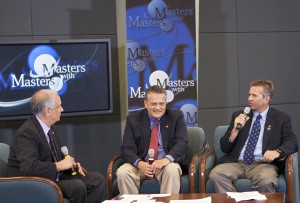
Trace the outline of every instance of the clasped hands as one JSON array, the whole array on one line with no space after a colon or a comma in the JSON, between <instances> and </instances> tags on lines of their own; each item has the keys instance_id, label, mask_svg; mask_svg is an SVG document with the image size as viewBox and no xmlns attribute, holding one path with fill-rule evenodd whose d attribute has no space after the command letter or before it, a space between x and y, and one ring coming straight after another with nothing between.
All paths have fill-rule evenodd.
<instances>
[{"instance_id":1,"label":"clasped hands","mask_svg":"<svg viewBox=\"0 0 300 203\"><path fill-rule=\"evenodd\" d=\"M75 162L75 159L73 157L69 156L67 157L66 157L62 160L58 162L55 162L57 170L59 171L64 170L71 169L73 171L79 172L82 176L86 176L87 172L87 170L81 166L82 165L78 162Z\"/></svg>"},{"instance_id":2,"label":"clasped hands","mask_svg":"<svg viewBox=\"0 0 300 203\"><path fill-rule=\"evenodd\" d=\"M159 174L163 167L164 167L170 163L170 160L167 158L162 158L164 159L156 160L150 165L148 162L140 161L138 163L138 167L144 174L147 178L151 179L155 176L153 175L157 176L157 174Z\"/></svg>"}]
</instances>

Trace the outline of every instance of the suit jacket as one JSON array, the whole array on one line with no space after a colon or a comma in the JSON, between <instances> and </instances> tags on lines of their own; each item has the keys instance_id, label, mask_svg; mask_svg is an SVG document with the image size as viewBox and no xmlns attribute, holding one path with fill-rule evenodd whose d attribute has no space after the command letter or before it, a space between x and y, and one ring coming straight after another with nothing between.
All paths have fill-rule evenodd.
<instances>
[{"instance_id":1,"label":"suit jacket","mask_svg":"<svg viewBox=\"0 0 300 203\"><path fill-rule=\"evenodd\" d=\"M147 109L144 109L137 112L131 114L127 116L126 125L123 138L123 142L121 148L121 155L124 161L128 163L132 164L138 159L143 159L147 154L150 142L151 133L150 122ZM186 125L184 119L183 113L179 110L169 110L167 109L165 113L161 118L160 123L160 129L162 140L163 147L167 155L171 155L174 159L174 163L183 163L187 150L188 137Z\"/></svg>"},{"instance_id":2,"label":"suit jacket","mask_svg":"<svg viewBox=\"0 0 300 203\"><path fill-rule=\"evenodd\" d=\"M12 142L10 146L10 152L8 162L8 176L35 176L44 177L52 180L56 179L57 172L55 164L52 157L50 147L46 138L43 130L35 115L28 118L16 132L13 138ZM51 126L52 131L53 129L56 148L60 160L64 157L60 151L60 145L58 140L56 136L57 132L54 126Z\"/></svg>"},{"instance_id":3,"label":"suit jacket","mask_svg":"<svg viewBox=\"0 0 300 203\"><path fill-rule=\"evenodd\" d=\"M280 167L283 161L286 156L295 152L298 151L298 147L297 138L294 133L291 125L291 121L290 116L282 112L270 107L268 111L264 128L262 148L262 155L268 150L272 150L279 149L283 152L281 156L273 161L272 163ZM219 163L223 163L234 162L238 160L240 153L248 138L252 120L253 116L252 110L249 115L250 119L246 123L244 127L240 130L236 138L233 143L229 143L229 138L232 130L234 126L234 121L237 116L243 112L241 111L234 113L230 124L227 131L220 141L221 149L226 154L220 158Z\"/></svg>"}]
</instances>

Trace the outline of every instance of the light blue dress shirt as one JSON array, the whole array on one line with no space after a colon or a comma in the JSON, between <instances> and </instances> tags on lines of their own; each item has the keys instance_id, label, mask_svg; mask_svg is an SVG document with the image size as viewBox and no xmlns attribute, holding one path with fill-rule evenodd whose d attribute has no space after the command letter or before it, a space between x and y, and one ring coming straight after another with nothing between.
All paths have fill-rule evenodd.
<instances>
[{"instance_id":1,"label":"light blue dress shirt","mask_svg":"<svg viewBox=\"0 0 300 203\"><path fill-rule=\"evenodd\" d=\"M260 120L261 130L260 132L258 141L256 147L254 151L255 160L258 161L261 159L262 155L262 144L263 140L264 128L266 120L267 113L269 109L268 107L266 110L259 114L263 117ZM254 122L255 121L257 116L259 113L256 111L254 111L254 112L251 125L250 132L249 130L249 135L243 148L240 154L239 159L239 160L243 160L244 152L248 141L250 136L250 133L252 129Z\"/></svg>"}]
</instances>

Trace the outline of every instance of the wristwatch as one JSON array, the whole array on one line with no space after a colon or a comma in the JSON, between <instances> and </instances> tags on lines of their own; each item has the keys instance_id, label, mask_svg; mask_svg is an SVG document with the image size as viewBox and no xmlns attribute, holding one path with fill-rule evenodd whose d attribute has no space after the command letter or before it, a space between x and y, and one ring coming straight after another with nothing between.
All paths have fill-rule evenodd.
<instances>
[{"instance_id":1,"label":"wristwatch","mask_svg":"<svg viewBox=\"0 0 300 203\"><path fill-rule=\"evenodd\" d=\"M280 157L282 155L282 151L281 150L277 148L276 150L279 154Z\"/></svg>"}]
</instances>

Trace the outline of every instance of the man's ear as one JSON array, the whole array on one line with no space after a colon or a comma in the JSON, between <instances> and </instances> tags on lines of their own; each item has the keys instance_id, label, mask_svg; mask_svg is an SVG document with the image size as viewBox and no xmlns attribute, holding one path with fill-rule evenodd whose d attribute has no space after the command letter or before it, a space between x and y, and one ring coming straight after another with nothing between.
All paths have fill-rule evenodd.
<instances>
[{"instance_id":1,"label":"man's ear","mask_svg":"<svg viewBox=\"0 0 300 203\"><path fill-rule=\"evenodd\" d=\"M50 108L46 107L44 109L44 114L47 116L50 114L51 110Z\"/></svg>"},{"instance_id":2,"label":"man's ear","mask_svg":"<svg viewBox=\"0 0 300 203\"><path fill-rule=\"evenodd\" d=\"M269 95L265 97L267 103L269 103L271 99L271 97Z\"/></svg>"}]
</instances>

